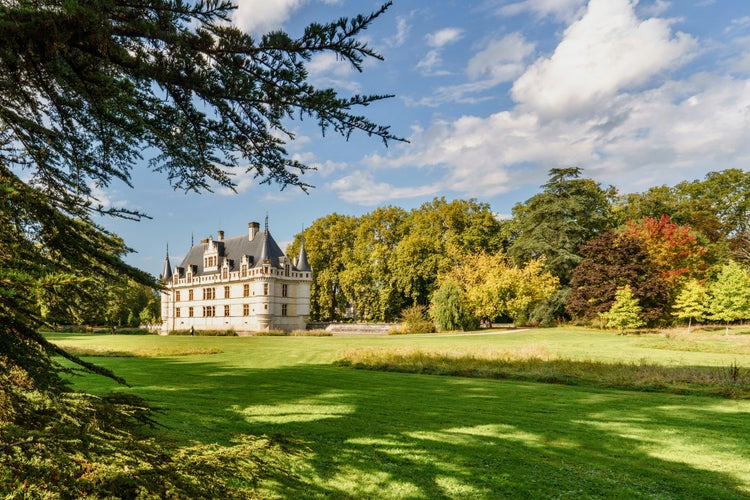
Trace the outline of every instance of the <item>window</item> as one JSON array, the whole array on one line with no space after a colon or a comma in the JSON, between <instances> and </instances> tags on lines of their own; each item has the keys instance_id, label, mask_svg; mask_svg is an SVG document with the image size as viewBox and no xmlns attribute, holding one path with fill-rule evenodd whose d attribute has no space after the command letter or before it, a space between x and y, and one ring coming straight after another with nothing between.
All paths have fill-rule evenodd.
<instances>
[{"instance_id":1,"label":"window","mask_svg":"<svg viewBox=\"0 0 750 500\"><path fill-rule=\"evenodd\" d=\"M287 315L287 304L282 304L281 315L284 317L288 316Z\"/></svg>"},{"instance_id":2,"label":"window","mask_svg":"<svg viewBox=\"0 0 750 500\"><path fill-rule=\"evenodd\" d=\"M243 277L243 278L247 276L247 265L245 264L244 263L241 267L241 277Z\"/></svg>"},{"instance_id":3,"label":"window","mask_svg":"<svg viewBox=\"0 0 750 500\"><path fill-rule=\"evenodd\" d=\"M194 309L192 306L188 308L188 316L192 318L194 315Z\"/></svg>"},{"instance_id":4,"label":"window","mask_svg":"<svg viewBox=\"0 0 750 500\"><path fill-rule=\"evenodd\" d=\"M175 317L179 318L181 316L180 312L180 308L178 308L180 307L176 308L175 313Z\"/></svg>"},{"instance_id":5,"label":"window","mask_svg":"<svg viewBox=\"0 0 750 500\"><path fill-rule=\"evenodd\" d=\"M222 271L222 278L224 279L228 279L228 268L226 267L224 267Z\"/></svg>"},{"instance_id":6,"label":"window","mask_svg":"<svg viewBox=\"0 0 750 500\"><path fill-rule=\"evenodd\" d=\"M224 316L227 317L230 315L230 306L228 305L224 305Z\"/></svg>"},{"instance_id":7,"label":"window","mask_svg":"<svg viewBox=\"0 0 750 500\"><path fill-rule=\"evenodd\" d=\"M212 300L216 298L215 288L204 288L203 291L203 300Z\"/></svg>"},{"instance_id":8,"label":"window","mask_svg":"<svg viewBox=\"0 0 750 500\"><path fill-rule=\"evenodd\" d=\"M230 287L228 286L224 286L224 298L230 298Z\"/></svg>"},{"instance_id":9,"label":"window","mask_svg":"<svg viewBox=\"0 0 750 500\"><path fill-rule=\"evenodd\" d=\"M214 317L215 315L215 306L206 306L204 307L203 308L203 316L206 317Z\"/></svg>"},{"instance_id":10,"label":"window","mask_svg":"<svg viewBox=\"0 0 750 500\"><path fill-rule=\"evenodd\" d=\"M288 295L288 286L287 284L283 284L282 287L282 297L287 297Z\"/></svg>"},{"instance_id":11,"label":"window","mask_svg":"<svg viewBox=\"0 0 750 500\"><path fill-rule=\"evenodd\" d=\"M188 300L190 301L194 300L194 291L195 290L191 289L189 290L188 291Z\"/></svg>"},{"instance_id":12,"label":"window","mask_svg":"<svg viewBox=\"0 0 750 500\"><path fill-rule=\"evenodd\" d=\"M263 293L264 295L268 295L269 291L269 285L268 283L264 283L263 286Z\"/></svg>"},{"instance_id":13,"label":"window","mask_svg":"<svg viewBox=\"0 0 750 500\"><path fill-rule=\"evenodd\" d=\"M243 304L243 316L249 316L249 305L247 304Z\"/></svg>"},{"instance_id":14,"label":"window","mask_svg":"<svg viewBox=\"0 0 750 500\"><path fill-rule=\"evenodd\" d=\"M179 302L181 300L180 297L180 291L176 291L175 294L175 301Z\"/></svg>"},{"instance_id":15,"label":"window","mask_svg":"<svg viewBox=\"0 0 750 500\"><path fill-rule=\"evenodd\" d=\"M249 284L244 284L243 287L243 297L249 297L249 291L250 289Z\"/></svg>"}]
</instances>

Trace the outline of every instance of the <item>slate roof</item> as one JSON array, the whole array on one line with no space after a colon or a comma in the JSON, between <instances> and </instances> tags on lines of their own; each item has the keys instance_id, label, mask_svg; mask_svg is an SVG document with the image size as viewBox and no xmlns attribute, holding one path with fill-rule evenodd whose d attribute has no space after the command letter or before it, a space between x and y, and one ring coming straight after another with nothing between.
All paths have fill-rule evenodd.
<instances>
[{"instance_id":1,"label":"slate roof","mask_svg":"<svg viewBox=\"0 0 750 500\"><path fill-rule=\"evenodd\" d=\"M164 281L170 281L173 277L171 265L167 248L165 263L163 272L161 276L159 277Z\"/></svg>"},{"instance_id":2,"label":"slate roof","mask_svg":"<svg viewBox=\"0 0 750 500\"><path fill-rule=\"evenodd\" d=\"M242 257L246 255L251 257L251 267L260 267L267 257L273 267L279 267L279 258L285 255L269 232L260 230L250 242L247 234L213 241L219 248L218 254L220 265L225 257L230 260L230 271L236 271L240 269ZM207 274L215 274L217 271L204 272L203 259L206 243L192 246L179 267L187 270L191 265L197 268L196 276Z\"/></svg>"},{"instance_id":3,"label":"slate roof","mask_svg":"<svg viewBox=\"0 0 750 500\"><path fill-rule=\"evenodd\" d=\"M296 267L298 271L310 271L312 270L307 258L305 247L303 242L300 248L300 252L298 258L296 262Z\"/></svg>"}]
</instances>

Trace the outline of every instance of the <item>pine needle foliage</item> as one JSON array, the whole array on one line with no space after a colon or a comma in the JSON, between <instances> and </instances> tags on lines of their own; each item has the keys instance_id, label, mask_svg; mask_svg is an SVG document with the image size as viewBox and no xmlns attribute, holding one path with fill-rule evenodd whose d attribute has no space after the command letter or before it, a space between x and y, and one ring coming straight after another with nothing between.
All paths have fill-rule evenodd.
<instances>
[{"instance_id":1,"label":"pine needle foliage","mask_svg":"<svg viewBox=\"0 0 750 500\"><path fill-rule=\"evenodd\" d=\"M254 475L255 454L242 443L226 450L203 449L176 455L146 437L145 428L154 423L152 412L142 400L120 396L97 397L73 392L61 376L72 371L58 363L59 356L74 362L75 368L126 381L49 343L38 331L55 307L93 299L91 281L116 282L126 279L156 288L155 279L121 261L128 249L122 240L96 223L94 217L104 215L138 219L148 216L135 210L108 206L96 198L96 191L118 181L130 185L133 168L146 161L151 169L164 175L176 189L199 192L234 187L234 175L250 173L260 182L309 189L302 176L309 167L289 156L284 145L295 137L286 125L291 119L313 119L322 129L348 137L358 131L385 141L401 140L384 127L355 112L389 95L340 95L335 91L310 85L306 65L317 53L330 53L361 71L366 60L382 57L359 39L363 31L390 6L390 2L368 15L311 25L297 39L280 31L255 38L230 25L233 3L227 0L80 0L12 0L0 2L0 374L0 489L18 497L224 498L252 496L245 488L235 489L221 470L237 470L241 479Z\"/></svg>"}]
</instances>

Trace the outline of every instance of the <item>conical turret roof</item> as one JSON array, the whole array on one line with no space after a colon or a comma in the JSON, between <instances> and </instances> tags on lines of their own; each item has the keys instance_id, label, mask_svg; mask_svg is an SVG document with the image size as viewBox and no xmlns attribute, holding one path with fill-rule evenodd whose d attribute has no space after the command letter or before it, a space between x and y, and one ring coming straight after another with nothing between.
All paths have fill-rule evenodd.
<instances>
[{"instance_id":1,"label":"conical turret roof","mask_svg":"<svg viewBox=\"0 0 750 500\"><path fill-rule=\"evenodd\" d=\"M167 244L166 256L164 265L164 269L162 273L161 278L164 282L171 280L173 276L171 265L168 252L168 246Z\"/></svg>"},{"instance_id":2,"label":"conical turret roof","mask_svg":"<svg viewBox=\"0 0 750 500\"><path fill-rule=\"evenodd\" d=\"M299 254L297 261L296 266L299 271L311 271L311 267L308 261L305 248L304 241L302 241Z\"/></svg>"}]
</instances>

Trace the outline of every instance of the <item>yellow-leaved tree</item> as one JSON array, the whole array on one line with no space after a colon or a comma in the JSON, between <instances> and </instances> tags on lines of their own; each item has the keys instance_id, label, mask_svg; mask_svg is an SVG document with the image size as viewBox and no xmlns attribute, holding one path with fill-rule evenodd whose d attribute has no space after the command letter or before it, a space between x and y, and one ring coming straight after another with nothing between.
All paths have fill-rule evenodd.
<instances>
[{"instance_id":1,"label":"yellow-leaved tree","mask_svg":"<svg viewBox=\"0 0 750 500\"><path fill-rule=\"evenodd\" d=\"M525 321L533 305L547 298L559 289L559 279L544 269L544 259L532 259L523 266L511 265L501 251L493 254L483 253L471 254L462 258L441 280L451 280L460 285L464 292L467 310L476 318L485 323L504 317L509 317L517 324Z\"/></svg>"}]
</instances>

